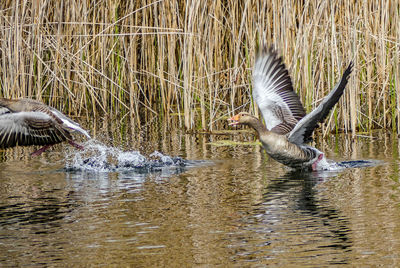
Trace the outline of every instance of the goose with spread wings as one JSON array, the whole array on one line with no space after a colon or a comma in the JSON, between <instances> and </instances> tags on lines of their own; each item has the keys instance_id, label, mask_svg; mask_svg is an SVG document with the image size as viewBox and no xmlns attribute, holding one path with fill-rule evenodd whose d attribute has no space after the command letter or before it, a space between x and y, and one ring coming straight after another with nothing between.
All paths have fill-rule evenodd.
<instances>
[{"instance_id":1,"label":"goose with spread wings","mask_svg":"<svg viewBox=\"0 0 400 268\"><path fill-rule=\"evenodd\" d=\"M323 122L332 108L342 96L352 70L353 64L349 64L340 81L336 84L334 88L311 113L307 114L298 96L293 88L290 76L281 58L273 48L263 47L257 54L253 71L253 99L257 104L265 121L265 125L260 122L256 117L244 112L242 112L228 119L231 123L228 125L247 125L255 129L263 146L268 154L277 161L285 165L295 169L323 170L329 168L329 164L325 157L323 152L307 144L311 139L312 134L318 123Z\"/></svg>"},{"instance_id":2,"label":"goose with spread wings","mask_svg":"<svg viewBox=\"0 0 400 268\"><path fill-rule=\"evenodd\" d=\"M12 99L0 98L0 148L8 148L16 146L22 146L39 145L44 146L31 155L39 155L52 145L66 141L77 148L82 149L82 146L74 142L71 133L76 132L84 135L88 138L90 138L89 134L85 130L81 128L79 124L73 121L58 110L33 99Z\"/></svg>"}]
</instances>

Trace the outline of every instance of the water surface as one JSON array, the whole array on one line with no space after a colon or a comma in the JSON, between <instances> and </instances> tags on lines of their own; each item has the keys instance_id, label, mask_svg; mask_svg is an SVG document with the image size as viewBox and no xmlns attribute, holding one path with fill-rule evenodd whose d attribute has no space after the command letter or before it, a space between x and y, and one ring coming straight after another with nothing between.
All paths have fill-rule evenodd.
<instances>
[{"instance_id":1,"label":"water surface","mask_svg":"<svg viewBox=\"0 0 400 268\"><path fill-rule=\"evenodd\" d=\"M141 146L132 142L122 146L123 151L139 151L146 157L156 150L167 156L193 160L208 160L185 168L163 168L141 172L115 169L96 171L69 168L76 152L66 144L58 146L38 158L29 157L30 148L0 151L0 266L78 266L187 267L192 266L249 267L326 266L334 264L357 266L376 264L395 267L400 265L400 205L398 141L389 135L377 135L373 138L359 137L354 141L346 136L332 137L318 141L317 145L329 158L337 160L376 159L384 162L377 166L333 172L312 173L292 172L268 157L259 145L217 146L208 144L222 139L251 140L251 136L245 134L237 136L188 135L174 133L155 140L140 141Z\"/></svg>"}]
</instances>

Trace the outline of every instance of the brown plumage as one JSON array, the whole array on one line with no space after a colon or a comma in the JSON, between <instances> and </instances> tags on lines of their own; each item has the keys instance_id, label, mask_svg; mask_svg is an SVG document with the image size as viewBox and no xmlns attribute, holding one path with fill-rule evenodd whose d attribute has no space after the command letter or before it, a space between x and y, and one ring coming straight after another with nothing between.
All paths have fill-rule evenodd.
<instances>
[{"instance_id":1,"label":"brown plumage","mask_svg":"<svg viewBox=\"0 0 400 268\"><path fill-rule=\"evenodd\" d=\"M0 148L8 148L18 146L42 145L44 147L32 154L38 155L52 145L66 141L78 148L83 148L74 142L71 133L76 132L80 133L90 138L89 134L84 130L75 122L56 109L48 106L38 101L30 99L10 99L0 98Z\"/></svg>"},{"instance_id":2,"label":"brown plumage","mask_svg":"<svg viewBox=\"0 0 400 268\"><path fill-rule=\"evenodd\" d=\"M306 144L311 139L312 133L319 123L323 121L342 95L347 84L352 68L352 63L349 64L340 81L335 87L324 99L315 110L306 115L299 98L293 89L290 77L286 68L282 60L273 49L264 47L257 55L253 71L253 99L257 104L263 116L266 125L264 125L255 117L247 113L240 113L228 120L232 121L229 125L247 125L253 128L257 131L259 138L268 154L276 160L290 167L295 168L326 169L329 165L322 152L315 148Z\"/></svg>"},{"instance_id":3,"label":"brown plumage","mask_svg":"<svg viewBox=\"0 0 400 268\"><path fill-rule=\"evenodd\" d=\"M255 117L248 113L242 112L227 120L232 121L229 125L246 125L251 127L256 130L258 137L267 153L274 159L279 162L290 167L298 169L311 168L313 169L312 165L314 162L323 158L323 153L318 150L317 149L307 145L297 145L288 141L287 135L284 135L270 131Z\"/></svg>"}]
</instances>

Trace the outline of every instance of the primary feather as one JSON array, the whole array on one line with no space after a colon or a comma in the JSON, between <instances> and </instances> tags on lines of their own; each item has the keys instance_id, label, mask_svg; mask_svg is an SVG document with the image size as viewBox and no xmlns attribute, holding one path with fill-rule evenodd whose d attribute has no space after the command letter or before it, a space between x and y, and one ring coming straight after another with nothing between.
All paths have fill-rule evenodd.
<instances>
[{"instance_id":1,"label":"primary feather","mask_svg":"<svg viewBox=\"0 0 400 268\"><path fill-rule=\"evenodd\" d=\"M0 148L6 148L13 147L18 145L22 146L37 145L53 145L67 140L72 142L72 132L78 132L90 138L89 134L84 130L75 122L70 119L59 111L40 102L30 99L17 99L15 100L0 98Z\"/></svg>"},{"instance_id":2,"label":"primary feather","mask_svg":"<svg viewBox=\"0 0 400 268\"><path fill-rule=\"evenodd\" d=\"M263 116L267 129L279 134L285 134L290 132L294 127L305 115L305 111L302 104L293 88L290 76L282 60L272 48L264 48L259 52L258 52L253 70L253 98L257 104Z\"/></svg>"}]
</instances>

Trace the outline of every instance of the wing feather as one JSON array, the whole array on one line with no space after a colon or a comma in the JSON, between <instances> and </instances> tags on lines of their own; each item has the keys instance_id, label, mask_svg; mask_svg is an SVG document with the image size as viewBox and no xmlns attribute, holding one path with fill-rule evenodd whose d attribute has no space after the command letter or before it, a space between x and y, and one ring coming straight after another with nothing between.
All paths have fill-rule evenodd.
<instances>
[{"instance_id":1,"label":"wing feather","mask_svg":"<svg viewBox=\"0 0 400 268\"><path fill-rule=\"evenodd\" d=\"M51 116L41 112L19 112L17 113L5 113L0 116L0 148L7 148L19 145L23 146L34 145L40 145L55 144L72 138L69 132L61 127Z\"/></svg>"},{"instance_id":2,"label":"wing feather","mask_svg":"<svg viewBox=\"0 0 400 268\"><path fill-rule=\"evenodd\" d=\"M323 121L327 116L332 108L338 101L342 95L346 86L348 82L349 76L352 71L353 63L351 62L345 71L339 83L336 84L334 88L323 100L318 107L308 114L301 120L297 124L290 133L288 137L289 141L296 144L302 144L310 141L312 133L319 123Z\"/></svg>"},{"instance_id":3,"label":"wing feather","mask_svg":"<svg viewBox=\"0 0 400 268\"><path fill-rule=\"evenodd\" d=\"M285 134L291 131L296 124L305 116L305 110L296 93L293 88L290 76L282 60L272 48L268 49L265 46L257 55L253 71L253 98L257 104L263 116L268 130L281 134Z\"/></svg>"}]
</instances>

